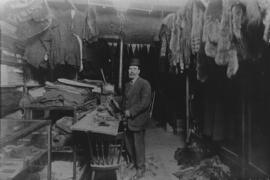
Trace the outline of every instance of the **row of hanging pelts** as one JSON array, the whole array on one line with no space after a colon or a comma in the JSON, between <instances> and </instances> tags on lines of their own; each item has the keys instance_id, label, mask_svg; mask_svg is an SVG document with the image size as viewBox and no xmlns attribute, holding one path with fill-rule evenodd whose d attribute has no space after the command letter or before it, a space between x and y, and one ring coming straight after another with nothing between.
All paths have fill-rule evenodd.
<instances>
[{"instance_id":1,"label":"row of hanging pelts","mask_svg":"<svg viewBox=\"0 0 270 180\"><path fill-rule=\"evenodd\" d=\"M270 0L211 0L206 3L201 0L192 0L187 2L184 8L174 13L169 14L163 19L160 32L161 40L166 39L170 54L169 58L171 67L180 66L181 69L190 67L190 58L191 54L195 55L199 52L203 50L208 57L212 57L217 65L227 66L227 76L230 78L237 73L239 66L239 57L242 59L255 59L260 54L259 50L254 50L252 45L247 44L246 34L243 34L243 23L247 23L247 28L254 26L259 26L262 21L265 27L263 37L256 37L257 39L262 38L269 43L270 35ZM197 70L200 70L201 63L198 63L198 58L196 62ZM205 77L200 77L197 79L205 79ZM197 74L205 74L199 72ZM161 36L167 36L164 38Z\"/></svg>"}]
</instances>

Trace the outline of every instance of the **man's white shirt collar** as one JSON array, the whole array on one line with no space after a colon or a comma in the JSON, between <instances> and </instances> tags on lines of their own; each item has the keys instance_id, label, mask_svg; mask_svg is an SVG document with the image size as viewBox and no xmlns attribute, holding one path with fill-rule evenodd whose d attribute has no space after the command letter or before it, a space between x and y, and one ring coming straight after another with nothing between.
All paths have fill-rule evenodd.
<instances>
[{"instance_id":1,"label":"man's white shirt collar","mask_svg":"<svg viewBox=\"0 0 270 180\"><path fill-rule=\"evenodd\" d=\"M137 77L131 80L131 84L133 85L139 77L138 75Z\"/></svg>"}]
</instances>

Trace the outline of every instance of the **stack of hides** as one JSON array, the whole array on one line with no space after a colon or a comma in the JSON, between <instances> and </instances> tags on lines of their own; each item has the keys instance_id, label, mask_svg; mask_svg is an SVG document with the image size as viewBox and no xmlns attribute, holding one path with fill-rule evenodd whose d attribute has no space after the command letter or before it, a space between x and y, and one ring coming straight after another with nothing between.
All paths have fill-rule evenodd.
<instances>
[{"instance_id":1,"label":"stack of hides","mask_svg":"<svg viewBox=\"0 0 270 180\"><path fill-rule=\"evenodd\" d=\"M54 83L46 82L46 91L43 96L38 98L33 102L31 103L37 106L78 106L82 105L88 100L92 98L91 92L89 89L85 88L72 87L72 86L65 85L58 83Z\"/></svg>"}]
</instances>

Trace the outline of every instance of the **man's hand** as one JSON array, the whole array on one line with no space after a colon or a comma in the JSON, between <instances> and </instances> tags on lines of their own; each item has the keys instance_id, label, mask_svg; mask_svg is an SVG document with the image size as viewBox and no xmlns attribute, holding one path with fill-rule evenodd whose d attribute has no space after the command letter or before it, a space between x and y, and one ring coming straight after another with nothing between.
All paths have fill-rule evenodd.
<instances>
[{"instance_id":1,"label":"man's hand","mask_svg":"<svg viewBox=\"0 0 270 180\"><path fill-rule=\"evenodd\" d=\"M125 116L128 118L131 117L130 111L128 110L126 110L125 112Z\"/></svg>"}]
</instances>

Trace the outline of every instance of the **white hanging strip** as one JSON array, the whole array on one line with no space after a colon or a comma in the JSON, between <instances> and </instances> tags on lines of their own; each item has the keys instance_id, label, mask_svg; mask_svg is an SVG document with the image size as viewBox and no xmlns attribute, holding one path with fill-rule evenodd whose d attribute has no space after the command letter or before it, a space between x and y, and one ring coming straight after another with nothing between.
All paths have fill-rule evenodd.
<instances>
[{"instance_id":1,"label":"white hanging strip","mask_svg":"<svg viewBox=\"0 0 270 180\"><path fill-rule=\"evenodd\" d=\"M83 62L82 58L83 54L82 49L83 47L81 38L76 34L74 32L73 35L77 38L79 46L80 52L80 67L79 71L81 72L83 69Z\"/></svg>"},{"instance_id":2,"label":"white hanging strip","mask_svg":"<svg viewBox=\"0 0 270 180\"><path fill-rule=\"evenodd\" d=\"M111 48L113 45L113 43L112 42L108 42L108 44Z\"/></svg>"},{"instance_id":3,"label":"white hanging strip","mask_svg":"<svg viewBox=\"0 0 270 180\"><path fill-rule=\"evenodd\" d=\"M71 16L72 20L73 20L76 13L75 9L71 9Z\"/></svg>"},{"instance_id":4,"label":"white hanging strip","mask_svg":"<svg viewBox=\"0 0 270 180\"><path fill-rule=\"evenodd\" d=\"M147 46L147 53L151 52L150 51L150 44L145 45Z\"/></svg>"},{"instance_id":5,"label":"white hanging strip","mask_svg":"<svg viewBox=\"0 0 270 180\"><path fill-rule=\"evenodd\" d=\"M117 43L113 43L113 46L116 47L117 47Z\"/></svg>"},{"instance_id":6,"label":"white hanging strip","mask_svg":"<svg viewBox=\"0 0 270 180\"><path fill-rule=\"evenodd\" d=\"M136 45L137 44L131 44L133 53L135 53Z\"/></svg>"},{"instance_id":7,"label":"white hanging strip","mask_svg":"<svg viewBox=\"0 0 270 180\"><path fill-rule=\"evenodd\" d=\"M127 49L128 55L130 53L129 50L131 45L129 44L127 44Z\"/></svg>"},{"instance_id":8,"label":"white hanging strip","mask_svg":"<svg viewBox=\"0 0 270 180\"><path fill-rule=\"evenodd\" d=\"M74 17L76 13L75 9L72 8L71 11L71 27L72 31L74 27L74 21L73 23Z\"/></svg>"}]
</instances>

